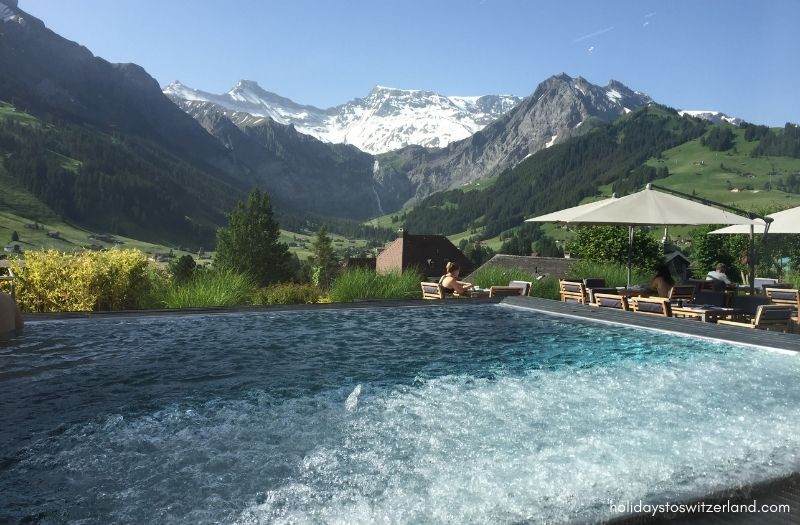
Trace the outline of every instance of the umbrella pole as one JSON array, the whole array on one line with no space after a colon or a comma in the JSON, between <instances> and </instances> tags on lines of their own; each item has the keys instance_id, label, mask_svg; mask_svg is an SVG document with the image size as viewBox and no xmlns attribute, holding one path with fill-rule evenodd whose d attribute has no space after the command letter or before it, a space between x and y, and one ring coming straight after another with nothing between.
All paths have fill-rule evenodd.
<instances>
[{"instance_id":1,"label":"umbrella pole","mask_svg":"<svg viewBox=\"0 0 800 525\"><path fill-rule=\"evenodd\" d=\"M755 264L755 258L754 235L754 227L752 223L750 226L750 241L748 262L749 270L749 282L750 296L754 295Z\"/></svg>"},{"instance_id":2,"label":"umbrella pole","mask_svg":"<svg viewBox=\"0 0 800 525\"><path fill-rule=\"evenodd\" d=\"M631 267L632 253L633 235L634 237L633 229L633 225L629 225L629 239L627 267L627 284L626 288L629 288L631 285Z\"/></svg>"}]
</instances>

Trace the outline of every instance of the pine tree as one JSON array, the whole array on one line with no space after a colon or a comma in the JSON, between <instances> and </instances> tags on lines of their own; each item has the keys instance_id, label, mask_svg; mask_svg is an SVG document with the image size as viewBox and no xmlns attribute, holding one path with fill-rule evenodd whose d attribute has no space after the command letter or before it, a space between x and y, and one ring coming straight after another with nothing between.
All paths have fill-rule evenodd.
<instances>
[{"instance_id":1,"label":"pine tree","mask_svg":"<svg viewBox=\"0 0 800 525\"><path fill-rule=\"evenodd\" d=\"M312 269L312 279L317 285L323 289L327 289L330 285L335 277L338 269L338 264L331 240L327 233L327 228L323 225L317 233L311 244L311 249L312 255L309 262Z\"/></svg>"},{"instance_id":2,"label":"pine tree","mask_svg":"<svg viewBox=\"0 0 800 525\"><path fill-rule=\"evenodd\" d=\"M247 201L238 203L229 216L229 227L217 230L217 249L215 264L221 267L229 268L250 275L259 286L286 280L290 276L288 248L286 244L279 242L280 232L278 223L274 219L269 195L254 188L249 195Z\"/></svg>"},{"instance_id":3,"label":"pine tree","mask_svg":"<svg viewBox=\"0 0 800 525\"><path fill-rule=\"evenodd\" d=\"M18 242L21 240L17 231L13 231L11 237L11 242Z\"/></svg>"}]
</instances>

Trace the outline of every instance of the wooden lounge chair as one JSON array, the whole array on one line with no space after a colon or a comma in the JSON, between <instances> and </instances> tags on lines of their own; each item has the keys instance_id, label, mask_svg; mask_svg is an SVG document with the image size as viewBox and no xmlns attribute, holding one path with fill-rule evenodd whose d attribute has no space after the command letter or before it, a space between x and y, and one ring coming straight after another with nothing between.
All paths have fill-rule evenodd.
<instances>
[{"instance_id":1,"label":"wooden lounge chair","mask_svg":"<svg viewBox=\"0 0 800 525\"><path fill-rule=\"evenodd\" d=\"M783 332L788 332L790 329L790 324L792 317L792 307L788 305L759 305L755 318L752 321L746 322L723 320L716 321L719 324L764 330L778 329Z\"/></svg>"},{"instance_id":2,"label":"wooden lounge chair","mask_svg":"<svg viewBox=\"0 0 800 525\"><path fill-rule=\"evenodd\" d=\"M583 282L586 288L606 288L608 287L604 278L584 278Z\"/></svg>"},{"instance_id":3,"label":"wooden lounge chair","mask_svg":"<svg viewBox=\"0 0 800 525\"><path fill-rule=\"evenodd\" d=\"M560 300L564 302L573 302L581 304L586 304L588 303L585 285L581 281L559 280L560 294Z\"/></svg>"},{"instance_id":4,"label":"wooden lounge chair","mask_svg":"<svg viewBox=\"0 0 800 525\"><path fill-rule=\"evenodd\" d=\"M593 305L598 307L605 308L622 309L620 310L629 311L630 309L628 298L625 296L613 294L595 292Z\"/></svg>"},{"instance_id":5,"label":"wooden lounge chair","mask_svg":"<svg viewBox=\"0 0 800 525\"><path fill-rule=\"evenodd\" d=\"M529 296L532 288L532 282L527 281L523 281L511 280L508 285L510 287L514 287L514 286L518 287L523 288L521 295L525 296Z\"/></svg>"},{"instance_id":6,"label":"wooden lounge chair","mask_svg":"<svg viewBox=\"0 0 800 525\"><path fill-rule=\"evenodd\" d=\"M420 282L421 289L422 293L422 299L444 299L445 295L444 290L441 284L434 282Z\"/></svg>"},{"instance_id":7,"label":"wooden lounge chair","mask_svg":"<svg viewBox=\"0 0 800 525\"><path fill-rule=\"evenodd\" d=\"M672 317L671 304L669 298L651 297L631 297L630 302L634 311L651 315L656 315L664 317Z\"/></svg>"},{"instance_id":8,"label":"wooden lounge chair","mask_svg":"<svg viewBox=\"0 0 800 525\"><path fill-rule=\"evenodd\" d=\"M800 324L800 289L778 288L765 288L764 290L771 303L790 306L793 311L791 319L795 324Z\"/></svg>"},{"instance_id":9,"label":"wooden lounge chair","mask_svg":"<svg viewBox=\"0 0 800 525\"><path fill-rule=\"evenodd\" d=\"M674 285L671 289L669 293L670 302L674 304L681 300L684 303L694 303L695 293L695 286L691 285Z\"/></svg>"},{"instance_id":10,"label":"wooden lounge chair","mask_svg":"<svg viewBox=\"0 0 800 525\"><path fill-rule=\"evenodd\" d=\"M522 296L523 288L515 286L491 286L489 290L489 297L517 296Z\"/></svg>"}]
</instances>

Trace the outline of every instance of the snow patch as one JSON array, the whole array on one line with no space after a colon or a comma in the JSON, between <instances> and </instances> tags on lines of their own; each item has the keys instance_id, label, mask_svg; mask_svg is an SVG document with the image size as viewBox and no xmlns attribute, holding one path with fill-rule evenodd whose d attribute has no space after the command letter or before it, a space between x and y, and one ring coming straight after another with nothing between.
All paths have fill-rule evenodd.
<instances>
[{"instance_id":1,"label":"snow patch","mask_svg":"<svg viewBox=\"0 0 800 525\"><path fill-rule=\"evenodd\" d=\"M545 148L548 148L552 146L555 142L558 136L557 134L551 136L551 140L549 141L545 144Z\"/></svg>"},{"instance_id":2,"label":"snow patch","mask_svg":"<svg viewBox=\"0 0 800 525\"><path fill-rule=\"evenodd\" d=\"M615 89L609 89L606 93L607 98L612 102L616 104L617 103L619 103L619 101L622 97L622 95Z\"/></svg>"},{"instance_id":3,"label":"snow patch","mask_svg":"<svg viewBox=\"0 0 800 525\"><path fill-rule=\"evenodd\" d=\"M679 110L678 112L681 117L687 115L692 117L699 118L715 123L727 122L732 125L736 126L744 122L743 119L729 116L719 111L707 110Z\"/></svg>"}]
</instances>

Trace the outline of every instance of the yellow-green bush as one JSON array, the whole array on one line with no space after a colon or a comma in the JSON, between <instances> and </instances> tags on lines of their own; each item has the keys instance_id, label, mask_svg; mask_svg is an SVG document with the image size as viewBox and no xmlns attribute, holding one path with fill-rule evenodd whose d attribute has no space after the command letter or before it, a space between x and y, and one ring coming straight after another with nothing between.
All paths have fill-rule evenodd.
<instances>
[{"instance_id":1,"label":"yellow-green bush","mask_svg":"<svg viewBox=\"0 0 800 525\"><path fill-rule=\"evenodd\" d=\"M319 302L321 293L318 287L309 283L279 283L257 290L254 296L254 304L264 305L285 304L313 304Z\"/></svg>"},{"instance_id":2,"label":"yellow-green bush","mask_svg":"<svg viewBox=\"0 0 800 525\"><path fill-rule=\"evenodd\" d=\"M114 250L102 252L63 253L52 250L41 252L26 252L25 257L25 267L12 263L17 276L16 291L18 303L23 310L39 312L108 310L133 309L139 307L147 294L149 283L147 276L148 262L146 256L138 250Z\"/></svg>"}]
</instances>

